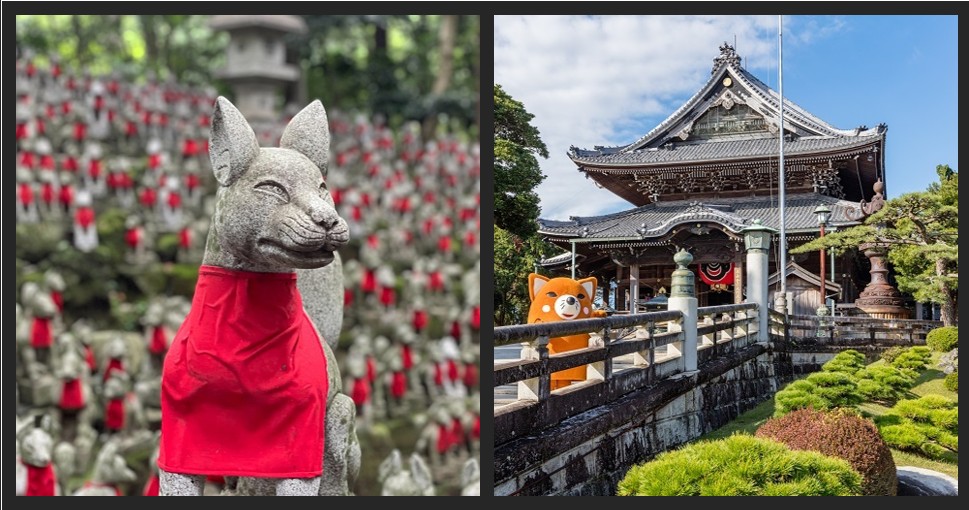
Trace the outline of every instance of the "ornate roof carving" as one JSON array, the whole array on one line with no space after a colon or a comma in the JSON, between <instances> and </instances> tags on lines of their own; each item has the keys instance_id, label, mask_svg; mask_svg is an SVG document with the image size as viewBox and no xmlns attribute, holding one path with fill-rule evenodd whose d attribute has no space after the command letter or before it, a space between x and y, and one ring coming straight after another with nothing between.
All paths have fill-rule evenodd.
<instances>
[{"instance_id":1,"label":"ornate roof carving","mask_svg":"<svg viewBox=\"0 0 969 510\"><path fill-rule=\"evenodd\" d=\"M730 46L726 41L724 44L720 46L720 55L713 59L714 65L711 74L715 74L718 68L724 65L729 65L740 66L741 58L737 54L733 46Z\"/></svg>"}]
</instances>

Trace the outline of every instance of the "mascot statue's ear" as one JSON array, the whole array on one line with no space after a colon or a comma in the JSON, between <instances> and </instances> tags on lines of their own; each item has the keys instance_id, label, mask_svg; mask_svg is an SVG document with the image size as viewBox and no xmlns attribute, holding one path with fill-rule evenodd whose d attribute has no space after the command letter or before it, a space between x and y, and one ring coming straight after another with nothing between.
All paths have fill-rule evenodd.
<instances>
[{"instance_id":1,"label":"mascot statue's ear","mask_svg":"<svg viewBox=\"0 0 969 510\"><path fill-rule=\"evenodd\" d=\"M594 277L588 277L590 278L583 279L578 282L585 290L587 294L587 296L590 300L594 299L597 285L597 279Z\"/></svg>"},{"instance_id":2,"label":"mascot statue's ear","mask_svg":"<svg viewBox=\"0 0 969 510\"><path fill-rule=\"evenodd\" d=\"M543 276L536 273L530 273L529 276L529 286L528 284L530 301L534 301L535 297L543 286L550 280Z\"/></svg>"}]
</instances>

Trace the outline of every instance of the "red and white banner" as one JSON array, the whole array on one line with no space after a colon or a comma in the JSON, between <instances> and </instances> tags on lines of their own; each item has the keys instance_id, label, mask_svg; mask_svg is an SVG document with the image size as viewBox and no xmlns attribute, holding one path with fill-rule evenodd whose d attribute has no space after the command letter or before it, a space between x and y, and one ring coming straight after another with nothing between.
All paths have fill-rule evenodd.
<instances>
[{"instance_id":1,"label":"red and white banner","mask_svg":"<svg viewBox=\"0 0 969 510\"><path fill-rule=\"evenodd\" d=\"M712 286L716 284L727 285L733 284L734 277L733 276L734 267L733 263L727 264L717 263L699 264L700 269L699 274L702 281L707 284Z\"/></svg>"}]
</instances>

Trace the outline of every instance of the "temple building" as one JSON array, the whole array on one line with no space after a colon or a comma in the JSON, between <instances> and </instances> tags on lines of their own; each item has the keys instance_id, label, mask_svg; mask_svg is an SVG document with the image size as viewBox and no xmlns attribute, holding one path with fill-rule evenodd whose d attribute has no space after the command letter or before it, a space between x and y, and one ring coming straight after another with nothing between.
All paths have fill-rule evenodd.
<instances>
[{"instance_id":1,"label":"temple building","mask_svg":"<svg viewBox=\"0 0 969 510\"><path fill-rule=\"evenodd\" d=\"M669 117L639 139L619 147L570 148L569 157L593 183L630 202L635 208L613 214L564 220L539 219L539 235L566 251L541 263L550 273L599 278L605 304L619 311L651 309L648 303L670 288L674 252L683 247L693 254L699 306L708 306L744 302L744 259L742 230L756 219L780 232L779 135L783 127L786 243L789 249L820 236L818 207L830 209L826 232L857 225L884 204L885 182L884 160L887 125L838 129L784 98L743 68L734 48L724 42L707 83ZM824 289L837 314L903 318L912 315L897 290L890 286L882 247L868 246L826 257ZM823 302L820 252L788 255L785 271L788 314L814 315ZM774 236L769 267L772 303L781 289L779 236Z\"/></svg>"}]
</instances>

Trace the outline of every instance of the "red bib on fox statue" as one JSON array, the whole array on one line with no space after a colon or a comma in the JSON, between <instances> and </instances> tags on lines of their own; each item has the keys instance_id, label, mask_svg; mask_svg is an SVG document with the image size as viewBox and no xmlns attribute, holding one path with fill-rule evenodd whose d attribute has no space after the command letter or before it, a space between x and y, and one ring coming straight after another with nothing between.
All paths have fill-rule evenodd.
<instances>
[{"instance_id":1,"label":"red bib on fox statue","mask_svg":"<svg viewBox=\"0 0 969 510\"><path fill-rule=\"evenodd\" d=\"M605 311L592 309L592 302L596 291L597 281L594 277L578 280L562 277L550 279L532 272L529 276L529 294L531 302L528 318L528 324L597 317L602 317L606 315ZM589 334L580 334L564 337L551 338L548 345L550 354L559 353L588 347ZM573 382L586 380L586 366L551 373L551 390L567 386Z\"/></svg>"},{"instance_id":2,"label":"red bib on fox statue","mask_svg":"<svg viewBox=\"0 0 969 510\"><path fill-rule=\"evenodd\" d=\"M322 475L325 408L328 386L326 360L317 331L304 311L295 273L256 273L202 265L191 309L169 348L162 377L162 435L158 465L164 471L183 474L211 474L273 478L310 478Z\"/></svg>"}]
</instances>

